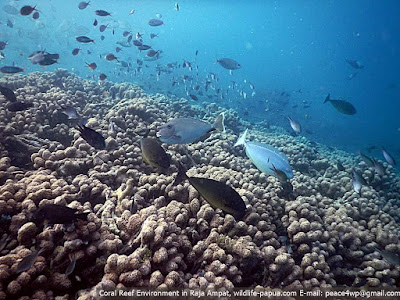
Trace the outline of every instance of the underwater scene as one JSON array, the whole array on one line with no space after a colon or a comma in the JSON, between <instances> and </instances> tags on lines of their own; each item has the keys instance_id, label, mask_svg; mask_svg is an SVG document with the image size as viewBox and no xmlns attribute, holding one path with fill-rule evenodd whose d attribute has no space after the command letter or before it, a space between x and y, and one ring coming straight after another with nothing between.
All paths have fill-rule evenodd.
<instances>
[{"instance_id":1,"label":"underwater scene","mask_svg":"<svg viewBox=\"0 0 400 300\"><path fill-rule=\"evenodd\" d=\"M34 1L0 0L0 299L44 299L179 298L254 299L264 297L278 299L353 299L360 297L400 299L400 178L398 162L400 158L400 42L399 1L353 0L349 1L239 0L129 0L108 1L50 0Z\"/></svg>"}]
</instances>

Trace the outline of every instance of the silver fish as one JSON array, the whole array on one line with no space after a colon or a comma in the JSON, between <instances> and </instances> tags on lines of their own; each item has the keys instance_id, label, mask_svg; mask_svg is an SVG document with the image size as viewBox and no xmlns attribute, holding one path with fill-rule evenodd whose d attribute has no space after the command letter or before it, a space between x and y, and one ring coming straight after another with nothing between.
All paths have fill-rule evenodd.
<instances>
[{"instance_id":1,"label":"silver fish","mask_svg":"<svg viewBox=\"0 0 400 300\"><path fill-rule=\"evenodd\" d=\"M75 268L76 264L76 255L74 254L70 254L69 256L70 262L65 272L65 275L70 276L68 275L72 274Z\"/></svg>"},{"instance_id":2,"label":"silver fish","mask_svg":"<svg viewBox=\"0 0 400 300\"><path fill-rule=\"evenodd\" d=\"M395 166L396 164L396 163L393 157L382 147L382 153L385 159L390 165Z\"/></svg>"},{"instance_id":3,"label":"silver fish","mask_svg":"<svg viewBox=\"0 0 400 300\"><path fill-rule=\"evenodd\" d=\"M289 116L287 117L290 123L291 128L298 134L301 133L302 127L301 129L301 124L298 122L292 119Z\"/></svg>"},{"instance_id":4,"label":"silver fish","mask_svg":"<svg viewBox=\"0 0 400 300\"><path fill-rule=\"evenodd\" d=\"M170 144L187 144L195 142L200 140L205 137L210 133L215 130L225 132L224 119L224 113L221 113L217 118L214 124L210 124L201 120L190 118L179 118L171 120L165 124L159 127L157 135L161 141Z\"/></svg>"},{"instance_id":5,"label":"silver fish","mask_svg":"<svg viewBox=\"0 0 400 300\"><path fill-rule=\"evenodd\" d=\"M396 265L400 265L400 256L397 254L393 252L387 250L383 250L376 248L375 248L382 256L384 260L388 262L389 264Z\"/></svg>"},{"instance_id":6,"label":"silver fish","mask_svg":"<svg viewBox=\"0 0 400 300\"><path fill-rule=\"evenodd\" d=\"M362 175L354 169L352 171L352 182L354 191L360 195L361 193L361 189L363 185L367 185L367 184L366 180L362 177Z\"/></svg>"},{"instance_id":7,"label":"silver fish","mask_svg":"<svg viewBox=\"0 0 400 300\"><path fill-rule=\"evenodd\" d=\"M372 159L374 166L374 168L377 173L382 176L385 174L385 169L382 163L378 161L373 158Z\"/></svg>"}]
</instances>

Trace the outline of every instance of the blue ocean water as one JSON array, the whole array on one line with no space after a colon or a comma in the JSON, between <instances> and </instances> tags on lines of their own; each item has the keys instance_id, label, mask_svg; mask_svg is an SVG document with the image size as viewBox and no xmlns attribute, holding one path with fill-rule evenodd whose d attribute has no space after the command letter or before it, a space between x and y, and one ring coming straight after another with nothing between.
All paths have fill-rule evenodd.
<instances>
[{"instance_id":1,"label":"blue ocean water","mask_svg":"<svg viewBox=\"0 0 400 300\"><path fill-rule=\"evenodd\" d=\"M14 64L24 68L26 73L64 68L82 77L97 80L100 72L106 74L109 80L116 82L135 82L151 93L167 93L190 99L189 94L196 95L200 100L192 103L211 102L236 109L243 118L253 122L262 121L291 130L286 116L290 116L303 124L304 134L311 140L355 152L371 146L384 147L396 157L400 156L399 127L400 95L399 62L400 28L398 18L400 4L397 0L379 1L360 0L344 1L231 1L178 1L179 11L175 10L175 1L154 0L150 1L92 1L86 9L78 10L79 1L48 0L39 2L25 1L2 1L1 6L11 5L19 10L23 5L37 5L40 16L36 21L30 16L13 15L0 9L0 41L8 41L0 66ZM141 52L133 46L116 53L117 42L128 39L122 35L124 31L131 31L134 39L137 32L143 35L143 42L162 52L159 59L138 64L146 58L146 51ZM60 54L59 63L44 67L31 64L27 57L37 49ZM356 107L357 113L351 116L342 114L323 101L329 92L333 99L346 99ZM234 59L242 65L230 75L228 70L215 63L215 59L225 57ZM74 38L80 34L95 39L95 44L80 44ZM118 59L127 63L129 67L123 67L115 61L104 60L106 53L113 53ZM345 60L359 60L366 67L356 71ZM204 93L204 86L212 72L219 80L212 81L212 88ZM151 28L147 22L153 18L160 18L165 25ZM100 9L112 13L109 17L96 16L94 11ZM72 56L71 51L79 46L82 50L78 56ZM97 70L91 71L85 63L97 63ZM184 60L191 64L192 70L182 67ZM109 25L102 34L99 30L99 25ZM150 33L159 35L151 40ZM203 96L195 88L198 84ZM93 23L96 18L99 24L95 27Z\"/></svg>"}]
</instances>

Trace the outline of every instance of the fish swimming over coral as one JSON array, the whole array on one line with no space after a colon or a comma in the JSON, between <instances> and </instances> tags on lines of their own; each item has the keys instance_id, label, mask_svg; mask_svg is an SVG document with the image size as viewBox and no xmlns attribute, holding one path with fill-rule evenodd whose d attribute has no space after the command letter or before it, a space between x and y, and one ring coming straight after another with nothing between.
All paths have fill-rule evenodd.
<instances>
[{"instance_id":1,"label":"fish swimming over coral","mask_svg":"<svg viewBox=\"0 0 400 300\"><path fill-rule=\"evenodd\" d=\"M187 144L202 140L209 135L212 131L217 130L221 132L225 132L224 117L224 113L221 113L215 120L214 124L210 124L201 120L196 119L192 118L179 118L171 120L165 124L159 127L157 135L159 139L163 142L170 144Z\"/></svg>"},{"instance_id":2,"label":"fish swimming over coral","mask_svg":"<svg viewBox=\"0 0 400 300\"><path fill-rule=\"evenodd\" d=\"M7 101L14 102L16 102L17 101L16 96L12 90L6 87L2 86L0 86L0 92L4 97Z\"/></svg>"},{"instance_id":3,"label":"fish swimming over coral","mask_svg":"<svg viewBox=\"0 0 400 300\"><path fill-rule=\"evenodd\" d=\"M247 156L260 171L273 176L277 176L275 169L284 172L289 179L293 177L293 172L291 167L286 156L277 149L267 144L256 142L249 142L245 141L248 130L247 128L244 133L240 136L234 146L244 145Z\"/></svg>"},{"instance_id":4,"label":"fish swimming over coral","mask_svg":"<svg viewBox=\"0 0 400 300\"><path fill-rule=\"evenodd\" d=\"M206 178L194 177L189 177L186 175L186 171L183 166L179 163L178 172L175 180L173 184L174 186L187 179L190 183L210 205L214 207L219 208L225 212L230 214L239 219L245 215L246 211L246 206L243 200L237 192L232 188L224 183L211 179Z\"/></svg>"},{"instance_id":5,"label":"fish swimming over coral","mask_svg":"<svg viewBox=\"0 0 400 300\"><path fill-rule=\"evenodd\" d=\"M351 115L353 115L357 112L355 107L349 102L344 100L334 100L330 99L330 94L328 94L323 103L330 102L336 110L344 114Z\"/></svg>"},{"instance_id":6,"label":"fish swimming over coral","mask_svg":"<svg viewBox=\"0 0 400 300\"><path fill-rule=\"evenodd\" d=\"M149 164L157 168L162 171L168 169L170 165L170 158L163 148L159 143L157 139L144 137L140 141L142 153L143 160Z\"/></svg>"},{"instance_id":7,"label":"fish swimming over coral","mask_svg":"<svg viewBox=\"0 0 400 300\"><path fill-rule=\"evenodd\" d=\"M16 270L17 273L21 273L26 271L30 269L34 264L37 258L47 249L44 248L40 248L42 249L36 250L27 256L22 259L19 263Z\"/></svg>"},{"instance_id":8,"label":"fish swimming over coral","mask_svg":"<svg viewBox=\"0 0 400 300\"><path fill-rule=\"evenodd\" d=\"M103 135L96 131L83 125L78 125L78 129L82 138L93 147L97 149L105 149L106 146L105 141Z\"/></svg>"},{"instance_id":9,"label":"fish swimming over coral","mask_svg":"<svg viewBox=\"0 0 400 300\"><path fill-rule=\"evenodd\" d=\"M77 211L76 209L70 208L66 206L53 204L45 204L38 208L33 215L32 222L40 224L46 221L50 224L72 224L75 220L80 219L86 221L88 213L76 213Z\"/></svg>"}]
</instances>

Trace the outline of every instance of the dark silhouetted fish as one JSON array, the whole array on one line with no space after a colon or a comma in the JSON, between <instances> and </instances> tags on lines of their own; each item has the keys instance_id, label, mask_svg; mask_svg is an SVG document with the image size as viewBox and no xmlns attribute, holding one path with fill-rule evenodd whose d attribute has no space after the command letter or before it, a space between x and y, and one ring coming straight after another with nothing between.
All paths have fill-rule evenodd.
<instances>
[{"instance_id":1,"label":"dark silhouetted fish","mask_svg":"<svg viewBox=\"0 0 400 300\"><path fill-rule=\"evenodd\" d=\"M72 55L76 56L77 55L78 55L81 49L82 48L75 48L74 50L73 48Z\"/></svg>"},{"instance_id":2,"label":"dark silhouetted fish","mask_svg":"<svg viewBox=\"0 0 400 300\"><path fill-rule=\"evenodd\" d=\"M374 166L374 170L379 174L377 175L383 176L385 173L385 169L382 163L378 161L373 158L372 159Z\"/></svg>"},{"instance_id":3,"label":"dark silhouetted fish","mask_svg":"<svg viewBox=\"0 0 400 300\"><path fill-rule=\"evenodd\" d=\"M132 41L133 45L139 47L137 46L142 46L143 44L141 41L136 39L137 40L134 40Z\"/></svg>"},{"instance_id":4,"label":"dark silhouetted fish","mask_svg":"<svg viewBox=\"0 0 400 300\"><path fill-rule=\"evenodd\" d=\"M8 44L7 42L0 41L0 50L4 50L5 48Z\"/></svg>"},{"instance_id":5,"label":"dark silhouetted fish","mask_svg":"<svg viewBox=\"0 0 400 300\"><path fill-rule=\"evenodd\" d=\"M96 15L101 16L110 16L112 15L108 12L104 10L96 10L95 13Z\"/></svg>"},{"instance_id":6,"label":"dark silhouetted fish","mask_svg":"<svg viewBox=\"0 0 400 300\"><path fill-rule=\"evenodd\" d=\"M72 224L75 220L80 219L86 221L87 219L88 212L82 213L75 213L78 211L63 205L49 204L45 204L38 208L33 215L32 220L35 224L42 224L45 220L50 224Z\"/></svg>"},{"instance_id":7,"label":"dark silhouetted fish","mask_svg":"<svg viewBox=\"0 0 400 300\"><path fill-rule=\"evenodd\" d=\"M104 32L108 27L110 25L101 25L99 28L100 32Z\"/></svg>"},{"instance_id":8,"label":"dark silhouetted fish","mask_svg":"<svg viewBox=\"0 0 400 300\"><path fill-rule=\"evenodd\" d=\"M36 11L36 6L32 7L33 6L25 5L27 6L23 6L20 10L20 14L24 16L30 15L35 9Z\"/></svg>"},{"instance_id":9,"label":"dark silhouetted fish","mask_svg":"<svg viewBox=\"0 0 400 300\"><path fill-rule=\"evenodd\" d=\"M189 94L190 98L195 101L198 101L199 100L197 96L192 94Z\"/></svg>"},{"instance_id":10,"label":"dark silhouetted fish","mask_svg":"<svg viewBox=\"0 0 400 300\"><path fill-rule=\"evenodd\" d=\"M7 21L7 26L11 28L13 28L14 24L13 23L9 18Z\"/></svg>"},{"instance_id":11,"label":"dark silhouetted fish","mask_svg":"<svg viewBox=\"0 0 400 300\"><path fill-rule=\"evenodd\" d=\"M336 165L336 168L340 171L345 171L345 168L342 163L338 161Z\"/></svg>"},{"instance_id":12,"label":"dark silhouetted fish","mask_svg":"<svg viewBox=\"0 0 400 300\"><path fill-rule=\"evenodd\" d=\"M97 68L97 64L93 62L94 63L90 63L90 64L85 62L87 66L88 67L92 70L95 70Z\"/></svg>"},{"instance_id":13,"label":"dark silhouetted fish","mask_svg":"<svg viewBox=\"0 0 400 300\"><path fill-rule=\"evenodd\" d=\"M81 137L89 144L93 147L97 149L105 149L106 146L104 137L101 134L94 130L83 125L82 126L78 126L78 129L80 132Z\"/></svg>"},{"instance_id":14,"label":"dark silhouetted fish","mask_svg":"<svg viewBox=\"0 0 400 300\"><path fill-rule=\"evenodd\" d=\"M241 68L241 65L236 61L230 58L220 58L222 59L217 59L216 62L217 62L224 68L230 70L235 70Z\"/></svg>"},{"instance_id":15,"label":"dark silhouetted fish","mask_svg":"<svg viewBox=\"0 0 400 300\"><path fill-rule=\"evenodd\" d=\"M145 45L143 44L137 47L137 49L141 51L147 50L151 48L151 46L149 45Z\"/></svg>"},{"instance_id":16,"label":"dark silhouetted fish","mask_svg":"<svg viewBox=\"0 0 400 300\"><path fill-rule=\"evenodd\" d=\"M344 100L334 100L330 99L330 94L328 94L323 103L330 102L336 110L344 114L350 115L354 115L356 112L356 108L350 103Z\"/></svg>"},{"instance_id":17,"label":"dark silhouetted fish","mask_svg":"<svg viewBox=\"0 0 400 300\"><path fill-rule=\"evenodd\" d=\"M104 73L100 73L99 75L99 79L102 81L106 79L107 79L107 77Z\"/></svg>"},{"instance_id":18,"label":"dark silhouetted fish","mask_svg":"<svg viewBox=\"0 0 400 300\"><path fill-rule=\"evenodd\" d=\"M373 160L368 156L359 151L358 153L361 158L367 166L372 167L374 166Z\"/></svg>"},{"instance_id":19,"label":"dark silhouetted fish","mask_svg":"<svg viewBox=\"0 0 400 300\"><path fill-rule=\"evenodd\" d=\"M98 24L98 22L96 18L93 23L93 26L97 26Z\"/></svg>"},{"instance_id":20,"label":"dark silhouetted fish","mask_svg":"<svg viewBox=\"0 0 400 300\"><path fill-rule=\"evenodd\" d=\"M87 7L90 3L90 1L86 2L80 2L78 6L79 9L82 10L86 8L87 8Z\"/></svg>"},{"instance_id":21,"label":"dark silhouetted fish","mask_svg":"<svg viewBox=\"0 0 400 300\"><path fill-rule=\"evenodd\" d=\"M156 34L151 33L150 36L151 40L152 39L156 37L158 37L158 35Z\"/></svg>"},{"instance_id":22,"label":"dark silhouetted fish","mask_svg":"<svg viewBox=\"0 0 400 300\"><path fill-rule=\"evenodd\" d=\"M178 173L175 180L173 184L174 186L187 179L190 183L209 204L214 207L219 208L225 212L230 214L239 219L243 217L246 212L246 208L245 204L243 200L240 196L234 189L227 185L221 182L206 178L194 177L188 177L184 168L180 163Z\"/></svg>"},{"instance_id":23,"label":"dark silhouetted fish","mask_svg":"<svg viewBox=\"0 0 400 300\"><path fill-rule=\"evenodd\" d=\"M94 43L94 40L86 36L78 36L77 38L76 36L76 41L83 43L92 43L90 42Z\"/></svg>"},{"instance_id":24,"label":"dark silhouetted fish","mask_svg":"<svg viewBox=\"0 0 400 300\"><path fill-rule=\"evenodd\" d=\"M67 107L61 107L61 108L60 112L67 116L69 120L75 120L80 118L81 117L78 113L75 107L69 106L65 106Z\"/></svg>"},{"instance_id":25,"label":"dark silhouetted fish","mask_svg":"<svg viewBox=\"0 0 400 300\"><path fill-rule=\"evenodd\" d=\"M163 148L159 143L157 139L145 137L141 139L141 147L143 160L149 164L159 169L160 171L168 169L170 165L170 158Z\"/></svg>"},{"instance_id":26,"label":"dark silhouetted fish","mask_svg":"<svg viewBox=\"0 0 400 300\"><path fill-rule=\"evenodd\" d=\"M107 61L111 61L116 60L118 62L119 62L118 58L113 55L115 54L109 53L105 56L105 57Z\"/></svg>"},{"instance_id":27,"label":"dark silhouetted fish","mask_svg":"<svg viewBox=\"0 0 400 300\"><path fill-rule=\"evenodd\" d=\"M13 66L4 66L0 68L0 72L8 74L13 74L17 73L22 72L25 70L19 67Z\"/></svg>"},{"instance_id":28,"label":"dark silhouetted fish","mask_svg":"<svg viewBox=\"0 0 400 300\"><path fill-rule=\"evenodd\" d=\"M150 19L148 22L149 25L152 26L160 26L164 24L164 22L162 20L158 19Z\"/></svg>"},{"instance_id":29,"label":"dark silhouetted fish","mask_svg":"<svg viewBox=\"0 0 400 300\"><path fill-rule=\"evenodd\" d=\"M358 60L350 60L346 59L346 62L352 67L356 69L362 69L364 68L364 64L363 66Z\"/></svg>"},{"instance_id":30,"label":"dark silhouetted fish","mask_svg":"<svg viewBox=\"0 0 400 300\"><path fill-rule=\"evenodd\" d=\"M21 260L18 265L16 271L18 274L24 272L28 270L33 266L35 261L36 261L37 257L41 255L45 250L45 248L41 248L41 249L35 251L30 254Z\"/></svg>"},{"instance_id":31,"label":"dark silhouetted fish","mask_svg":"<svg viewBox=\"0 0 400 300\"><path fill-rule=\"evenodd\" d=\"M36 20L37 19L40 17L39 11L38 13L37 11L33 13L32 18Z\"/></svg>"},{"instance_id":32,"label":"dark silhouetted fish","mask_svg":"<svg viewBox=\"0 0 400 300\"><path fill-rule=\"evenodd\" d=\"M13 102L8 104L7 105L6 107L9 111L14 112L23 111L31 107L33 107L33 104L31 103L17 102Z\"/></svg>"},{"instance_id":33,"label":"dark silhouetted fish","mask_svg":"<svg viewBox=\"0 0 400 300\"><path fill-rule=\"evenodd\" d=\"M0 86L0 93L4 96L6 100L12 102L16 102L17 100L15 95L13 91L10 89L6 87L2 86Z\"/></svg>"}]
</instances>

